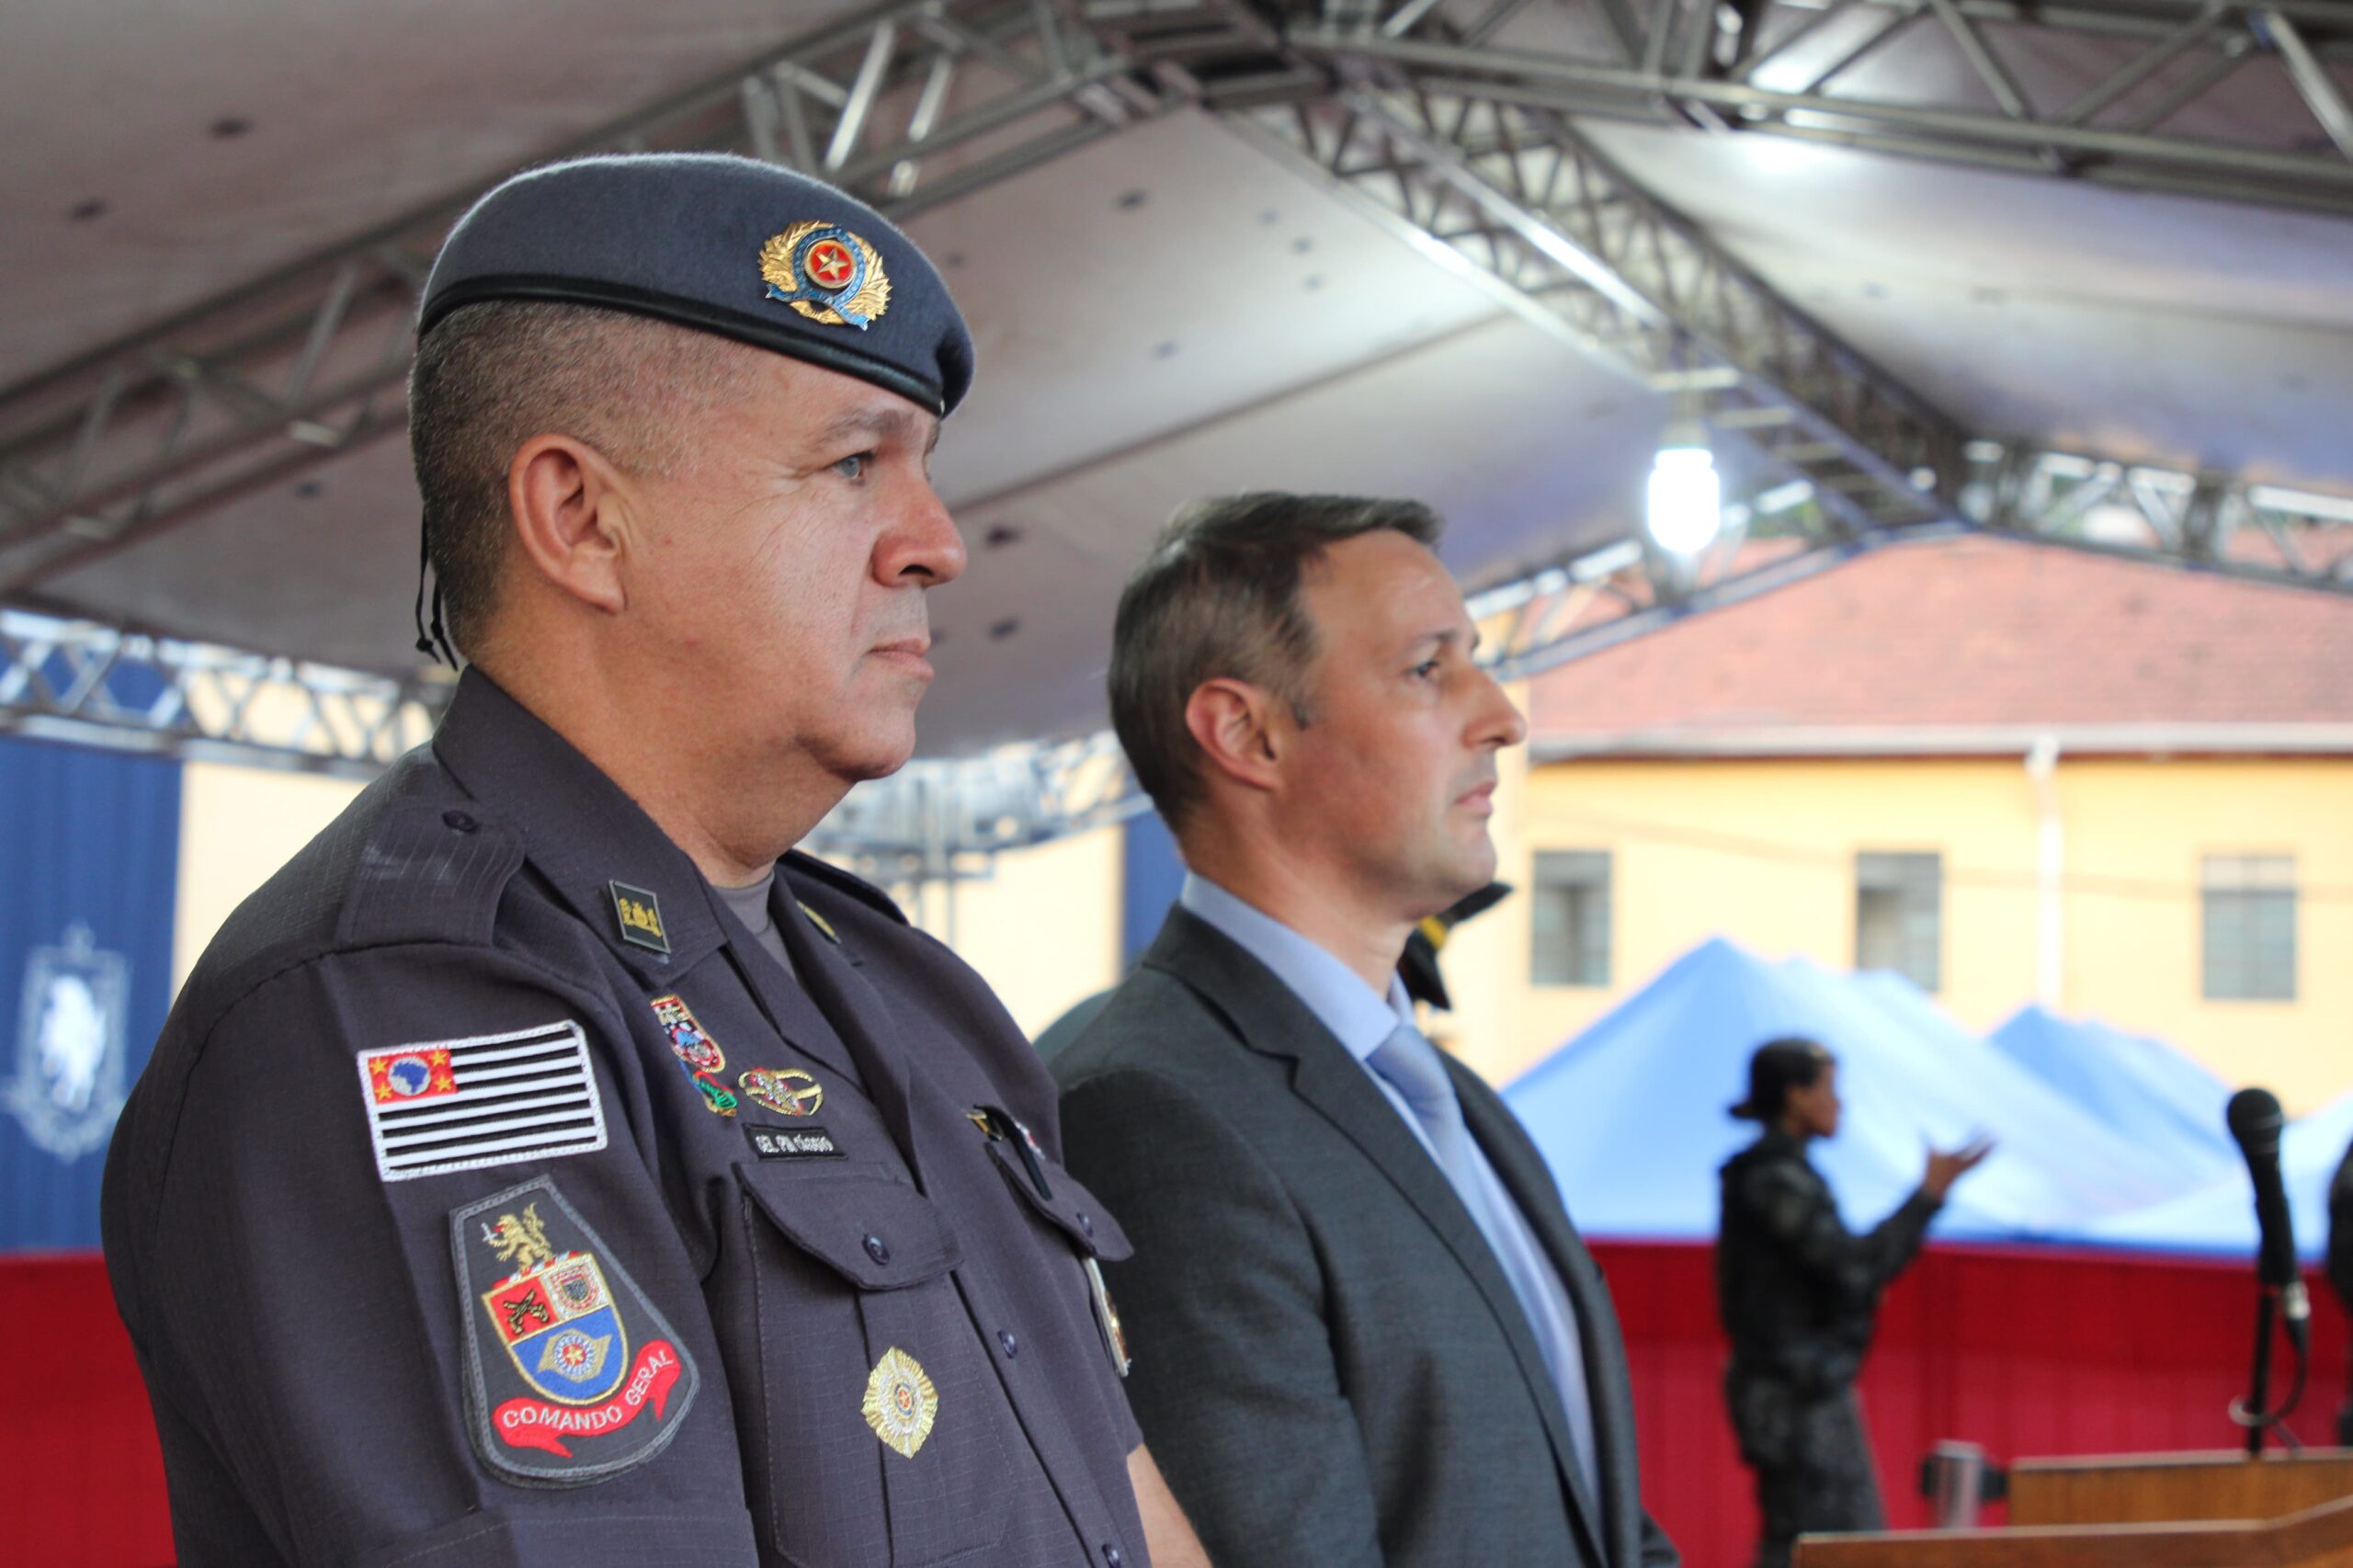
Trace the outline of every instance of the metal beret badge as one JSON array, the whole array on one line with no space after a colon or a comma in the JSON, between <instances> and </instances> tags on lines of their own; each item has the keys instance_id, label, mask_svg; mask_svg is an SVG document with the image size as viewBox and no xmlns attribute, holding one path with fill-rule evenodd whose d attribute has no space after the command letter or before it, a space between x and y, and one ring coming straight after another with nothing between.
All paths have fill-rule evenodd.
<instances>
[{"instance_id":1,"label":"metal beret badge","mask_svg":"<svg viewBox=\"0 0 2353 1568\"><path fill-rule=\"evenodd\" d=\"M867 241L837 224L808 220L792 225L763 244L758 260L768 298L784 302L804 317L824 324L852 325L862 331L887 311L891 286L881 256Z\"/></svg>"}]
</instances>

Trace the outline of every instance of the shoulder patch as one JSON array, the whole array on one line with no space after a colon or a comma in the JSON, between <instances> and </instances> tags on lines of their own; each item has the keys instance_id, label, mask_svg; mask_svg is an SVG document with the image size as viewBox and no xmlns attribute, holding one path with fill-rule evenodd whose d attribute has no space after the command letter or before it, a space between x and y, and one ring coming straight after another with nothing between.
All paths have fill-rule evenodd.
<instances>
[{"instance_id":1,"label":"shoulder patch","mask_svg":"<svg viewBox=\"0 0 2353 1568\"><path fill-rule=\"evenodd\" d=\"M467 1420L481 1460L502 1478L526 1485L563 1487L592 1483L653 1459L674 1438L699 1389L699 1371L670 1325L585 1221L544 1176L450 1212L451 1240L464 1333Z\"/></svg>"},{"instance_id":2,"label":"shoulder patch","mask_svg":"<svg viewBox=\"0 0 2353 1568\"><path fill-rule=\"evenodd\" d=\"M902 926L909 924L904 914L892 898L879 888L850 873L796 849L784 857L784 865L791 871L813 878L877 910Z\"/></svg>"},{"instance_id":3,"label":"shoulder patch","mask_svg":"<svg viewBox=\"0 0 2353 1568\"><path fill-rule=\"evenodd\" d=\"M505 888L525 859L521 835L467 801L410 798L389 802L380 813L354 870L336 933L341 944L360 946L418 940L449 940L486 945L492 940L497 908Z\"/></svg>"},{"instance_id":4,"label":"shoulder patch","mask_svg":"<svg viewBox=\"0 0 2353 1568\"><path fill-rule=\"evenodd\" d=\"M537 1028L492 1035L392 1046L357 1052L361 1096L380 1176L387 1182L451 1172L554 1158L603 1149L607 1142L600 1092L580 1025L563 1018Z\"/></svg>"}]
</instances>

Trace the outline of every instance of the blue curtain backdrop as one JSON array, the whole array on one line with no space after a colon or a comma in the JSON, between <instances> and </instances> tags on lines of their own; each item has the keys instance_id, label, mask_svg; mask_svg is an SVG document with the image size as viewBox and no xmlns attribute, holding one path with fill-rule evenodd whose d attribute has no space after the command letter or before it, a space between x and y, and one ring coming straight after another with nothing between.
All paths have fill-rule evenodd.
<instances>
[{"instance_id":1,"label":"blue curtain backdrop","mask_svg":"<svg viewBox=\"0 0 2353 1568\"><path fill-rule=\"evenodd\" d=\"M122 1096L143 1067L170 1004L182 775L177 762L13 739L0 741L0 1251L94 1247L97 1244L97 1192L106 1143Z\"/></svg>"}]
</instances>

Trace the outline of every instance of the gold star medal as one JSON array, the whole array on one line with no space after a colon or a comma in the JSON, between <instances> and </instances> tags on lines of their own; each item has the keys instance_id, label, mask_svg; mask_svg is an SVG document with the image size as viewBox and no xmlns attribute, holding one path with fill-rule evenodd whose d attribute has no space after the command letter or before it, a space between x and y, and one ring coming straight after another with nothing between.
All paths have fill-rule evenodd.
<instances>
[{"instance_id":1,"label":"gold star medal","mask_svg":"<svg viewBox=\"0 0 2353 1568\"><path fill-rule=\"evenodd\" d=\"M938 1391L916 1359L894 1346L884 1353L870 1374L861 1409L866 1420L885 1446L904 1458L913 1459L930 1434L937 1419Z\"/></svg>"},{"instance_id":2,"label":"gold star medal","mask_svg":"<svg viewBox=\"0 0 2353 1568\"><path fill-rule=\"evenodd\" d=\"M802 316L824 324L853 326L862 331L887 312L891 287L881 255L867 241L841 226L818 220L797 222L766 242L759 254L759 266L768 299L786 303Z\"/></svg>"}]
</instances>

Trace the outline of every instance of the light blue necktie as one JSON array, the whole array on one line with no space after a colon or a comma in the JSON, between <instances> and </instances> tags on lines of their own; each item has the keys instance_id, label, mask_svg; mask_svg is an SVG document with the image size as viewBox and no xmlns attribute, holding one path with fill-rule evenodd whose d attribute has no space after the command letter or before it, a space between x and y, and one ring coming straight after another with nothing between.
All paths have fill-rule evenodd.
<instances>
[{"instance_id":1,"label":"light blue necktie","mask_svg":"<svg viewBox=\"0 0 2353 1568\"><path fill-rule=\"evenodd\" d=\"M1490 1194L1488 1168L1465 1124L1456 1095L1437 1048L1417 1029L1403 1023L1367 1060L1370 1068L1395 1089L1413 1110L1452 1187L1485 1238L1512 1287L1561 1398L1577 1465L1591 1498L1599 1503L1592 1412L1577 1323L1564 1291L1543 1278L1550 1267L1521 1214L1498 1212ZM1508 1196L1497 1189L1494 1198L1509 1207Z\"/></svg>"}]
</instances>

